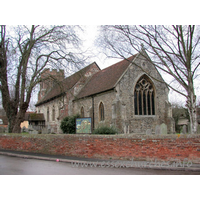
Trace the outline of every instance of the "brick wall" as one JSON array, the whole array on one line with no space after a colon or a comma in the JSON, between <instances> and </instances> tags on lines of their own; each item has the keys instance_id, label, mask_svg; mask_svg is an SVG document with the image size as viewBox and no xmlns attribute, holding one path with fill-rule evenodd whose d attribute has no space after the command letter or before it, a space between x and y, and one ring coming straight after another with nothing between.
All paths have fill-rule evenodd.
<instances>
[{"instance_id":1,"label":"brick wall","mask_svg":"<svg viewBox=\"0 0 200 200\"><path fill-rule=\"evenodd\" d=\"M114 136L84 135L63 135L65 134L57 135L28 135L12 134L10 135L0 134L0 149L23 151L38 153L53 154L58 154L71 156L86 157L91 158L114 159L125 159L131 160L132 158L140 160L148 160L152 159L163 160L178 159L183 160L185 157L193 161L193 162L200 163L200 135L182 135L179 137L175 135L163 135L155 136L153 135L149 136L145 135L141 136L137 135L118 135Z\"/></svg>"}]
</instances>

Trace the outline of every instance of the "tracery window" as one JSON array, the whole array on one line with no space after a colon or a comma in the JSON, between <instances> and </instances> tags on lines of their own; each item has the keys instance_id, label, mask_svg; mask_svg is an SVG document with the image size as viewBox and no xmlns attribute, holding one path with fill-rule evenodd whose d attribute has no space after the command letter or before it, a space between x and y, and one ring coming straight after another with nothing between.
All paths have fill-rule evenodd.
<instances>
[{"instance_id":1,"label":"tracery window","mask_svg":"<svg viewBox=\"0 0 200 200\"><path fill-rule=\"evenodd\" d=\"M84 115L84 109L85 108L81 107L81 116L83 119Z\"/></svg>"},{"instance_id":2,"label":"tracery window","mask_svg":"<svg viewBox=\"0 0 200 200\"><path fill-rule=\"evenodd\" d=\"M139 80L136 85L134 93L134 101L135 111L135 115L155 115L155 93L153 85L149 79L146 75L143 75Z\"/></svg>"},{"instance_id":3,"label":"tracery window","mask_svg":"<svg viewBox=\"0 0 200 200\"><path fill-rule=\"evenodd\" d=\"M102 102L101 102L99 106L99 117L100 121L104 121L105 117L104 116L105 112L104 114L104 106Z\"/></svg>"}]
</instances>

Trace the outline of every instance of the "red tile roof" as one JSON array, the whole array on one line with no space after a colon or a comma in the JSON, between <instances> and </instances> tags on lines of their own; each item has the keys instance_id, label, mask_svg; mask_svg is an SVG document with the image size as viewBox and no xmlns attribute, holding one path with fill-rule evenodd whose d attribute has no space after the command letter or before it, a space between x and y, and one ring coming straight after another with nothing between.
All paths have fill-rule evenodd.
<instances>
[{"instance_id":1,"label":"red tile roof","mask_svg":"<svg viewBox=\"0 0 200 200\"><path fill-rule=\"evenodd\" d=\"M95 62L93 62L93 63L82 69L74 74L70 76L65 79L61 83L57 83L44 97L41 101L37 102L36 106L38 106L42 104L52 100L58 97L63 95L75 85L83 76L93 65L95 65L99 68Z\"/></svg>"},{"instance_id":2,"label":"red tile roof","mask_svg":"<svg viewBox=\"0 0 200 200\"><path fill-rule=\"evenodd\" d=\"M130 64L130 62L138 55L136 54L115 64L98 72L92 76L76 97L76 99L78 99L89 96L109 90L114 88L115 85L120 78L123 74ZM38 106L42 104L50 101L56 98L65 94L65 92L69 91L83 76L94 64L98 67L96 63L95 62L77 72L69 77L67 77L64 81L59 84L57 84L45 95L43 99L36 104L36 106Z\"/></svg>"},{"instance_id":3,"label":"red tile roof","mask_svg":"<svg viewBox=\"0 0 200 200\"><path fill-rule=\"evenodd\" d=\"M92 77L89 81L80 92L76 97L78 99L100 93L114 88L117 82L128 67L129 66L131 61L135 58L137 54L136 54L126 59L121 61L113 65L98 72L92 76Z\"/></svg>"}]
</instances>

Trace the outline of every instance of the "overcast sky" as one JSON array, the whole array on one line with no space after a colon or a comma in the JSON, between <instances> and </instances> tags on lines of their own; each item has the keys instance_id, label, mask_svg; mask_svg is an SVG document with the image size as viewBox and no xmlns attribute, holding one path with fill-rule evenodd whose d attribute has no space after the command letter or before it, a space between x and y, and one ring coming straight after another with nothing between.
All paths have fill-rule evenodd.
<instances>
[{"instance_id":1,"label":"overcast sky","mask_svg":"<svg viewBox=\"0 0 200 200\"><path fill-rule=\"evenodd\" d=\"M88 25L83 27L85 27L84 40L85 38L84 46L89 49L91 49L94 54L94 58L93 56L90 60L91 63L95 61L99 66L102 70L103 69L107 67L120 61L120 59L112 58L107 58L96 45L95 47L94 43L95 39L98 35L98 26L96 25ZM170 102L176 103L180 105L185 106L186 98L177 93L172 90L170 90L169 99ZM195 81L196 85L196 89L197 101L200 101L200 87L196 79ZM162 73L161 71L161 74L165 80L166 82L166 77Z\"/></svg>"},{"instance_id":2,"label":"overcast sky","mask_svg":"<svg viewBox=\"0 0 200 200\"><path fill-rule=\"evenodd\" d=\"M84 28L85 30L83 36L84 41L85 39L83 46L84 44L84 48L90 50L90 53L94 54L92 55L94 56L89 59L91 63L95 61L99 66L102 70L103 69L110 66L111 65L116 63L123 59L109 58L108 58L105 56L100 48L94 44L96 37L98 37L98 32L99 26L97 25L85 25Z\"/></svg>"},{"instance_id":3,"label":"overcast sky","mask_svg":"<svg viewBox=\"0 0 200 200\"><path fill-rule=\"evenodd\" d=\"M185 4L182 2L169 0L166 4L161 4L159 0L147 1L139 1L133 2L128 0L120 1L93 1L89 0L81 1L82 0L67 1L57 0L56 2L46 1L39 1L37 0L31 3L22 0L14 1L9 0L1 3L1 7L6 9L2 9L0 15L0 23L3 24L15 25L20 24L64 24L73 25L77 24L82 25L87 25L87 28L85 37L86 41L85 46L93 47L93 52L97 55L90 59L91 62L96 61L100 68L102 69L111 65L119 61L118 59L108 59L102 54L98 53L96 46L94 49L93 43L97 34L97 29L98 25L107 24L199 24L199 10L198 6L193 6L197 2L193 0ZM185 100L173 91L170 95L170 101L177 102L182 102L184 105ZM200 87L197 85L196 93L199 100Z\"/></svg>"},{"instance_id":4,"label":"overcast sky","mask_svg":"<svg viewBox=\"0 0 200 200\"><path fill-rule=\"evenodd\" d=\"M95 40L98 35L98 25L85 25L84 28L85 30L83 36L84 42L83 44L85 49L86 49L93 53L93 55L89 60L88 62L91 63L95 61L99 66L102 70L103 69L112 65L120 61L122 59L111 58L107 58L101 51L98 47L94 45ZM185 105L185 98L175 92L171 90L170 89L169 100L172 103L176 103L183 106ZM197 101L199 101L200 99L200 95L199 97L200 91L200 87L197 83L196 85L196 89ZM33 102L36 103L37 101L37 91L33 96Z\"/></svg>"}]
</instances>

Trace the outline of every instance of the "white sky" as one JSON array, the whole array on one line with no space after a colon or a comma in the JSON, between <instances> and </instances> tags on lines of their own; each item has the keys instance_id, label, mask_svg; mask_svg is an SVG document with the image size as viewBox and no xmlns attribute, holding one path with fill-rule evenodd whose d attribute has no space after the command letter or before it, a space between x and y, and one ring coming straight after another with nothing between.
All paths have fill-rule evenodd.
<instances>
[{"instance_id":1,"label":"white sky","mask_svg":"<svg viewBox=\"0 0 200 200\"><path fill-rule=\"evenodd\" d=\"M85 28L84 36L83 37L85 41L84 42L84 46L86 49L90 49L90 50L93 55L94 56L90 58L89 61L91 63L95 61L99 66L102 70L103 69L110 66L110 65L115 64L115 63L120 61L120 59L112 58L107 58L103 53L98 47L94 45L94 42L96 38L98 35L98 25L87 25L83 27Z\"/></svg>"},{"instance_id":2,"label":"white sky","mask_svg":"<svg viewBox=\"0 0 200 200\"><path fill-rule=\"evenodd\" d=\"M91 48L93 53L94 53L94 58L91 58L90 62L92 63L94 61L98 64L101 69L103 69L110 66L111 65L116 63L121 60L120 59L112 58L107 58L103 53L98 51L98 47L95 47L94 45L94 41L98 34L98 26L96 25L89 25L85 26L85 35L84 37L86 41L85 41L84 45L88 47L86 48ZM179 105L185 106L186 102L185 104L186 100L185 97L184 97L170 89L169 97L169 101L175 103L176 103ZM200 87L198 83L200 81L196 80L195 81L196 89L197 101L200 101ZM163 78L165 79L164 75ZM162 71L161 74L162 76Z\"/></svg>"},{"instance_id":3,"label":"white sky","mask_svg":"<svg viewBox=\"0 0 200 200\"><path fill-rule=\"evenodd\" d=\"M92 47L94 39L97 35L97 25L108 24L198 24L199 15L198 17L199 10L198 6L194 6L197 1L191 0L189 4L185 4L175 1L170 0L164 4L157 0L149 1L145 0L135 2L127 0L121 1L104 1L106 0L98 1L93 1L89 0L81 1L82 0L67 1L57 0L56 2L48 1L39 1L37 0L31 3L27 3L27 1L22 0L16 1L12 0L8 0L1 3L2 8L0 15L0 24L7 24L11 25L22 24L64 24L73 25L77 24L82 25L87 25L86 38L85 46ZM91 63L95 61L99 66L102 69L111 65L119 61L118 59L107 59L104 55L99 53L97 49L93 47L93 51L96 55L90 59ZM185 100L173 91L169 97L170 101L176 102L180 102L184 105ZM199 99L200 88L197 86L196 94Z\"/></svg>"}]
</instances>

